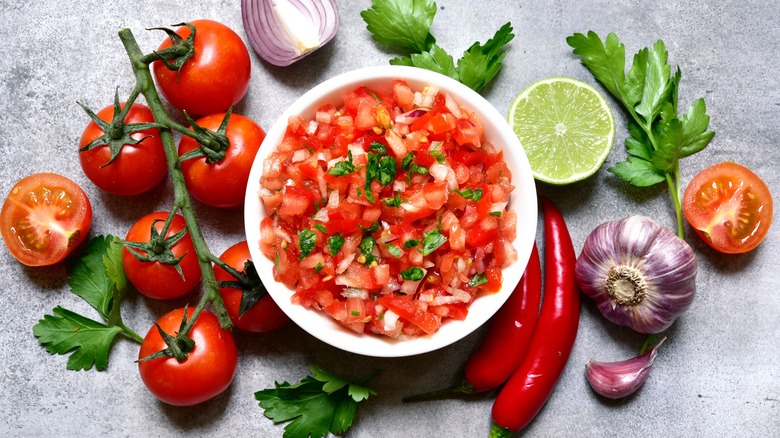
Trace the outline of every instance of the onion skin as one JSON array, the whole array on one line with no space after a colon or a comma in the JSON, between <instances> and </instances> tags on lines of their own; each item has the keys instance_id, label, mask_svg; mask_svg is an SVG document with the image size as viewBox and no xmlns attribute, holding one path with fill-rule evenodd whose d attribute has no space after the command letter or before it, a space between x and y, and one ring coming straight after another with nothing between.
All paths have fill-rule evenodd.
<instances>
[{"instance_id":1,"label":"onion skin","mask_svg":"<svg viewBox=\"0 0 780 438\"><path fill-rule=\"evenodd\" d=\"M688 244L669 230L658 225L650 219L642 216L632 216L621 220L601 224L588 236L576 265L576 278L582 292L591 298L605 317L616 324L627 326L638 332L648 334L660 333L670 327L677 317L689 307L695 295L695 282L698 266L695 255ZM608 290L607 280L610 275L610 268L634 272L644 283L644 293L634 304L622 301Z\"/></svg>"},{"instance_id":2,"label":"onion skin","mask_svg":"<svg viewBox=\"0 0 780 438\"><path fill-rule=\"evenodd\" d=\"M245 31L254 50L266 61L271 64L282 67L287 66L309 55L329 42L336 35L339 25L339 15L335 0L242 0L242 18ZM302 53L295 46L296 41L291 41L274 9L275 3L283 3L299 11L303 18L309 20L308 25L312 27L318 38L318 46L310 47Z\"/></svg>"}]
</instances>

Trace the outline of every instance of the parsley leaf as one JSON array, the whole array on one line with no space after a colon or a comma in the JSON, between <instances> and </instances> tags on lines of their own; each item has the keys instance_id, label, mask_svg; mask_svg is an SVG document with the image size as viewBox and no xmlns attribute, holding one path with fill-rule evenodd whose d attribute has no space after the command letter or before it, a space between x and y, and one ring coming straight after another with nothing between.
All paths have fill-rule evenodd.
<instances>
[{"instance_id":1,"label":"parsley leaf","mask_svg":"<svg viewBox=\"0 0 780 438\"><path fill-rule=\"evenodd\" d=\"M260 407L264 409L264 415L276 424L289 421L283 434L284 438L322 438L330 433L338 435L342 434L350 428L354 420L357 404L372 395L377 395L374 391L362 385L374 375L354 383L349 382L312 364L311 369L315 377L307 376L297 384L275 382L274 387L256 392L255 397L259 402Z\"/></svg>"},{"instance_id":2,"label":"parsley leaf","mask_svg":"<svg viewBox=\"0 0 780 438\"><path fill-rule=\"evenodd\" d=\"M668 62L668 54L664 41L658 40L652 47L642 49L635 54L627 75L625 71L625 47L614 33L609 33L604 43L595 32L591 31L586 35L577 33L567 38L567 42L594 76L625 108L631 118L628 125L629 135L625 142L627 154L626 160L618 163L607 170L635 186L646 187L666 181L675 207L679 236L684 237L684 227L681 203L680 160L704 149L713 138L714 132L707 130L710 119L703 99L695 100L685 114L678 115L678 95L681 72L678 67L674 72Z\"/></svg>"},{"instance_id":3,"label":"parsley leaf","mask_svg":"<svg viewBox=\"0 0 780 438\"><path fill-rule=\"evenodd\" d=\"M483 195L483 190L480 188L474 189L468 188L463 190L454 190L453 192L458 194L464 198L475 202L479 201Z\"/></svg>"},{"instance_id":4,"label":"parsley leaf","mask_svg":"<svg viewBox=\"0 0 780 438\"><path fill-rule=\"evenodd\" d=\"M401 277L405 280L418 281L422 280L425 275L425 271L421 268L417 267L411 267L400 272Z\"/></svg>"},{"instance_id":5,"label":"parsley leaf","mask_svg":"<svg viewBox=\"0 0 780 438\"><path fill-rule=\"evenodd\" d=\"M345 242L344 236L340 233L336 233L328 238L327 242L328 252L334 257L342 248Z\"/></svg>"},{"instance_id":6,"label":"parsley leaf","mask_svg":"<svg viewBox=\"0 0 780 438\"><path fill-rule=\"evenodd\" d=\"M473 287L477 287L481 285L486 284L488 281L485 273L477 273L469 280L468 285L468 286Z\"/></svg>"},{"instance_id":7,"label":"parsley leaf","mask_svg":"<svg viewBox=\"0 0 780 438\"><path fill-rule=\"evenodd\" d=\"M441 233L439 229L435 229L431 231L424 233L424 239L423 237L422 247L418 250L425 256L426 256L433 252L447 242L447 238Z\"/></svg>"},{"instance_id":8,"label":"parsley leaf","mask_svg":"<svg viewBox=\"0 0 780 438\"><path fill-rule=\"evenodd\" d=\"M108 354L116 336L122 332L122 328L115 326L108 326L58 306L53 309L52 315L47 315L34 326L33 333L49 353L62 355L71 353L67 363L67 369L77 371L90 369L94 366L99 372L108 368Z\"/></svg>"},{"instance_id":9,"label":"parsley leaf","mask_svg":"<svg viewBox=\"0 0 780 438\"><path fill-rule=\"evenodd\" d=\"M299 250L300 248L299 260L302 260L306 257L311 254L315 247L316 246L317 236L312 230L306 228L298 231L299 243Z\"/></svg>"},{"instance_id":10,"label":"parsley leaf","mask_svg":"<svg viewBox=\"0 0 780 438\"><path fill-rule=\"evenodd\" d=\"M483 45L477 42L471 45L457 62L441 47L435 44L436 40L429 31L436 11L436 4L429 0L372 0L372 7L361 12L361 16L367 24L367 28L376 42L383 45L400 48L407 56L391 59L389 64L412 66L427 69L443 74L461 82L476 91L480 91L495 77L501 66L506 53L503 49L514 37L510 23L504 24L493 37Z\"/></svg>"},{"instance_id":11,"label":"parsley leaf","mask_svg":"<svg viewBox=\"0 0 780 438\"><path fill-rule=\"evenodd\" d=\"M437 10L436 4L428 0L372 0L372 5L370 9L362 11L360 15L367 24L367 28L372 34L372 38L381 45L398 47L413 52L421 52L429 50L435 42L435 38L430 34L429 30Z\"/></svg>"},{"instance_id":12,"label":"parsley leaf","mask_svg":"<svg viewBox=\"0 0 780 438\"><path fill-rule=\"evenodd\" d=\"M124 273L122 262L122 246L119 238L109 235L93 237L86 245L86 251L68 265L68 282L72 293L82 298L94 308L102 318L103 322L96 321L59 306L55 307L51 314L45 315L33 328L33 333L50 354L70 354L67 365L68 370L89 370L94 366L96 370L101 371L107 369L109 352L117 335L122 334L140 343L143 338L124 325L121 318L120 305L129 283Z\"/></svg>"},{"instance_id":13,"label":"parsley leaf","mask_svg":"<svg viewBox=\"0 0 780 438\"><path fill-rule=\"evenodd\" d=\"M351 151L348 151L348 159L344 161L337 162L332 168L328 170L328 174L335 176L342 176L347 175L357 170L357 167L353 164L352 159L353 159Z\"/></svg>"}]
</instances>

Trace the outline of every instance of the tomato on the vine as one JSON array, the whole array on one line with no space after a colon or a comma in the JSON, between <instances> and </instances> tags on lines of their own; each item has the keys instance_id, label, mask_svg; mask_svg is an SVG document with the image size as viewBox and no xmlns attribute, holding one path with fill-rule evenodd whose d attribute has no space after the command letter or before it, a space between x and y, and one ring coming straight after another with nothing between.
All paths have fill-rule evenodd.
<instances>
[{"instance_id":1,"label":"tomato on the vine","mask_svg":"<svg viewBox=\"0 0 780 438\"><path fill-rule=\"evenodd\" d=\"M196 28L194 40L194 55L184 63L180 70L171 70L161 61L155 61L152 65L154 75L160 92L171 105L192 115L206 115L225 111L243 98L248 88L251 66L250 56L246 46L239 36L233 30L221 23L210 20L196 20L189 23ZM185 40L191 33L190 29L186 25L181 27L175 32ZM168 48L173 44L169 37L161 44L158 51Z\"/></svg>"},{"instance_id":2,"label":"tomato on the vine","mask_svg":"<svg viewBox=\"0 0 780 438\"><path fill-rule=\"evenodd\" d=\"M190 406L204 402L222 393L232 382L237 367L238 355L234 340L230 331L222 329L216 316L208 311L203 309L187 336L194 341L194 346L184 361L180 362L174 357L161 357L148 360L141 360L168 347L156 327L152 326L144 338L140 348L138 365L141 378L145 385L157 398L166 403L178 406ZM173 336L180 330L184 312L183 307L168 313L159 318L157 323L164 332ZM193 313L195 308L187 308L188 319Z\"/></svg>"},{"instance_id":3,"label":"tomato on the vine","mask_svg":"<svg viewBox=\"0 0 780 438\"><path fill-rule=\"evenodd\" d=\"M167 173L167 163L163 147L156 127L135 132L129 136L139 142L133 145L125 144L113 162L111 147L105 145L80 152L79 156L82 168L87 176L95 185L109 193L126 196L141 194L151 189L161 182ZM153 114L149 108L139 103L134 103L124 120L125 124L154 122ZM84 131L78 148L83 148L104 134L103 129L91 120ZM114 105L110 105L97 112L99 118L110 123L114 115ZM121 103L121 108L125 108L125 103Z\"/></svg>"},{"instance_id":4,"label":"tomato on the vine","mask_svg":"<svg viewBox=\"0 0 780 438\"><path fill-rule=\"evenodd\" d=\"M234 326L249 332L267 332L275 329L286 323L289 319L286 314L282 311L267 292L260 297L258 301L241 316L240 311L242 296L245 292L241 289L230 287L220 287L219 289L226 308ZM252 260L246 240L229 247L220 257L223 262L240 272L244 272L249 277L257 277L256 273L245 272L245 263ZM236 280L233 276L219 266L214 266L215 277L218 282L232 282ZM245 293L258 293L257 289ZM259 278L255 278L259 284Z\"/></svg>"},{"instance_id":5,"label":"tomato on the vine","mask_svg":"<svg viewBox=\"0 0 780 438\"><path fill-rule=\"evenodd\" d=\"M206 157L191 158L181 161L181 167L189 193L198 200L208 205L223 208L235 207L243 204L250 171L259 147L266 135L264 130L248 117L232 113L225 134L229 140L229 145L223 158L219 162L209 163ZM197 126L217 132L226 114L220 113L204 117L196 121ZM196 140L188 136L182 136L177 153L181 156L200 147Z\"/></svg>"},{"instance_id":6,"label":"tomato on the vine","mask_svg":"<svg viewBox=\"0 0 780 438\"><path fill-rule=\"evenodd\" d=\"M773 202L768 187L756 174L743 166L729 162L723 162L707 168L694 177L687 187L683 199L683 210L686 218L698 235L713 248L723 253L739 253L746 252L756 247L766 235L771 224L773 216Z\"/></svg>"},{"instance_id":7,"label":"tomato on the vine","mask_svg":"<svg viewBox=\"0 0 780 438\"><path fill-rule=\"evenodd\" d=\"M4 203L0 215L0 229L3 239L12 255L22 263L29 266L49 266L62 260L70 253L86 238L92 224L92 207L87 195L75 182L63 176L52 173L41 173L28 176L19 181L13 186Z\"/></svg>"},{"instance_id":8,"label":"tomato on the vine","mask_svg":"<svg viewBox=\"0 0 780 438\"><path fill-rule=\"evenodd\" d=\"M138 291L148 297L156 299L172 299L180 297L193 290L201 280L201 272L198 260L191 237L188 232L169 249L174 258L183 257L179 262L179 266L183 275L179 274L174 265L166 264L156 261L140 261L126 247L123 251L122 259L125 272L129 280ZM149 242L151 238L151 225L155 223L155 229L160 233L169 214L168 212L155 212L147 215L138 220L129 230L125 239L129 242ZM186 223L183 217L177 214L172 221L170 226L164 237L171 237L186 227ZM147 252L135 250L142 255L148 255Z\"/></svg>"}]
</instances>

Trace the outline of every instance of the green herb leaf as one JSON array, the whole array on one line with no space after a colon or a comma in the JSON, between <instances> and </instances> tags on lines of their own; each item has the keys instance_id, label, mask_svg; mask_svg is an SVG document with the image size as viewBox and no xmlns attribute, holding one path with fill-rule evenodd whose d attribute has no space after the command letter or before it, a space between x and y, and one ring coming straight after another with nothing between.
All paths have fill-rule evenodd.
<instances>
[{"instance_id":1,"label":"green herb leaf","mask_svg":"<svg viewBox=\"0 0 780 438\"><path fill-rule=\"evenodd\" d=\"M477 273L469 280L468 285L468 286L473 287L477 287L487 283L488 281L485 273Z\"/></svg>"},{"instance_id":2,"label":"green herb leaf","mask_svg":"<svg viewBox=\"0 0 780 438\"><path fill-rule=\"evenodd\" d=\"M413 52L423 52L429 50L435 42L435 38L430 34L429 30L437 10L436 4L428 0L372 0L372 5L369 9L362 11L360 15L367 24L367 28L376 42L383 45L397 47Z\"/></svg>"},{"instance_id":3,"label":"green herb leaf","mask_svg":"<svg viewBox=\"0 0 780 438\"><path fill-rule=\"evenodd\" d=\"M34 335L49 353L64 355L70 353L66 369L78 371L91 369L94 365L99 372L105 370L108 365L108 355L111 345L118 334L122 332L122 328L115 326L108 326L58 306L53 309L52 315L46 315L33 328Z\"/></svg>"},{"instance_id":4,"label":"green herb leaf","mask_svg":"<svg viewBox=\"0 0 780 438\"><path fill-rule=\"evenodd\" d=\"M314 249L316 245L317 237L316 233L309 229L303 229L298 232L299 242L299 247L300 251L299 260L302 260L306 257L311 254Z\"/></svg>"},{"instance_id":5,"label":"green herb leaf","mask_svg":"<svg viewBox=\"0 0 780 438\"><path fill-rule=\"evenodd\" d=\"M506 54L504 47L514 38L511 23L506 23L497 31L495 35L482 46L479 42L473 44L463 55L458 61L458 69L459 80L464 84L478 92L488 84L493 79L500 69L504 58Z\"/></svg>"},{"instance_id":6,"label":"green herb leaf","mask_svg":"<svg viewBox=\"0 0 780 438\"><path fill-rule=\"evenodd\" d=\"M333 167L328 170L328 174L335 176L342 176L347 175L357 170L357 167L353 164L352 159L353 159L351 151L348 151L348 159L344 161L337 162Z\"/></svg>"},{"instance_id":7,"label":"green herb leaf","mask_svg":"<svg viewBox=\"0 0 780 438\"><path fill-rule=\"evenodd\" d=\"M401 277L405 280L418 281L422 280L425 275L425 271L421 268L417 267L411 267L400 272Z\"/></svg>"},{"instance_id":8,"label":"green herb leaf","mask_svg":"<svg viewBox=\"0 0 780 438\"><path fill-rule=\"evenodd\" d=\"M378 142L375 141L370 144L370 150L377 153L378 155L382 155L387 153L387 147L384 145Z\"/></svg>"},{"instance_id":9,"label":"green herb leaf","mask_svg":"<svg viewBox=\"0 0 780 438\"><path fill-rule=\"evenodd\" d=\"M98 311L103 318L107 319L111 309L114 286L123 293L127 286L127 279L124 273L122 262L122 245L117 243L121 241L116 237L109 235L107 236L97 236L89 240L85 252L68 266L69 277L68 282L71 292L82 298Z\"/></svg>"},{"instance_id":10,"label":"green herb leaf","mask_svg":"<svg viewBox=\"0 0 780 438\"><path fill-rule=\"evenodd\" d=\"M390 207L399 207L402 203L403 202L400 196L400 190L397 190L395 196L391 198L382 199L381 201L386 205Z\"/></svg>"},{"instance_id":11,"label":"green herb leaf","mask_svg":"<svg viewBox=\"0 0 780 438\"><path fill-rule=\"evenodd\" d=\"M344 244L345 240L341 233L336 233L328 238L327 242L328 252L334 257L340 251Z\"/></svg>"},{"instance_id":12,"label":"green herb leaf","mask_svg":"<svg viewBox=\"0 0 780 438\"><path fill-rule=\"evenodd\" d=\"M324 265L320 262L315 266L314 271L315 273L319 273L324 267Z\"/></svg>"},{"instance_id":13,"label":"green herb leaf","mask_svg":"<svg viewBox=\"0 0 780 438\"><path fill-rule=\"evenodd\" d=\"M419 251L425 256L426 256L433 252L440 247L445 243L446 243L447 239L437 228L431 231L424 233L424 239L423 237L422 247Z\"/></svg>"},{"instance_id":14,"label":"green herb leaf","mask_svg":"<svg viewBox=\"0 0 780 438\"><path fill-rule=\"evenodd\" d=\"M405 241L403 245L404 248L406 249L410 249L416 247L419 243L419 241L415 239L410 239L406 241Z\"/></svg>"},{"instance_id":15,"label":"green herb leaf","mask_svg":"<svg viewBox=\"0 0 780 438\"><path fill-rule=\"evenodd\" d=\"M361 384L349 382L316 366L310 366L315 377L307 376L300 383L293 385L287 382L280 383L276 382L274 388L262 390L255 393L255 397L264 411L264 415L275 423L290 422L285 428L284 438L326 437L329 433L342 434L350 428L354 420L357 404L377 393ZM361 382L369 380L361 378Z\"/></svg>"},{"instance_id":16,"label":"green herb leaf","mask_svg":"<svg viewBox=\"0 0 780 438\"><path fill-rule=\"evenodd\" d=\"M479 201L483 195L483 190L480 188L474 189L468 188L463 190L454 190L453 192L458 194L464 198L475 202Z\"/></svg>"},{"instance_id":17,"label":"green herb leaf","mask_svg":"<svg viewBox=\"0 0 780 438\"><path fill-rule=\"evenodd\" d=\"M714 132L708 131L709 118L706 114L706 105L702 99L696 100L685 115L678 115L678 95L681 72L678 67L673 74L668 62L668 52L663 41L659 40L649 49L645 48L635 54L627 78L625 74L625 48L615 35L610 32L604 44L595 32L590 31L587 35L575 34L567 38L567 42L594 76L625 108L633 120L629 121L629 136L626 140L627 159L608 169L624 180L638 186L650 186L664 181L668 184L677 216L678 236L683 237L684 225L680 200L682 191L679 182L679 160L704 149L714 136Z\"/></svg>"},{"instance_id":18,"label":"green herb leaf","mask_svg":"<svg viewBox=\"0 0 780 438\"><path fill-rule=\"evenodd\" d=\"M365 235L358 246L362 254L365 258L364 265L369 266L373 262L379 258L373 254L373 251L376 246L376 241L369 235Z\"/></svg>"},{"instance_id":19,"label":"green herb leaf","mask_svg":"<svg viewBox=\"0 0 780 438\"><path fill-rule=\"evenodd\" d=\"M361 225L357 225L363 232L367 234L371 234L379 230L379 222L375 220L370 227L366 228Z\"/></svg>"},{"instance_id":20,"label":"green herb leaf","mask_svg":"<svg viewBox=\"0 0 780 438\"><path fill-rule=\"evenodd\" d=\"M397 258L399 258L403 256L403 250L402 250L396 245L392 243L387 243L386 246L387 251L393 256Z\"/></svg>"},{"instance_id":21,"label":"green herb leaf","mask_svg":"<svg viewBox=\"0 0 780 438\"><path fill-rule=\"evenodd\" d=\"M319 223L318 223L314 225L314 227L315 229L323 233L327 234L327 228L323 225Z\"/></svg>"},{"instance_id":22,"label":"green herb leaf","mask_svg":"<svg viewBox=\"0 0 780 438\"><path fill-rule=\"evenodd\" d=\"M411 66L430 70L444 75L458 81L460 80L459 74L453 58L443 49L439 45L434 45L430 50L419 53L414 53L408 56L400 58L395 58L390 60L390 65L396 65Z\"/></svg>"}]
</instances>

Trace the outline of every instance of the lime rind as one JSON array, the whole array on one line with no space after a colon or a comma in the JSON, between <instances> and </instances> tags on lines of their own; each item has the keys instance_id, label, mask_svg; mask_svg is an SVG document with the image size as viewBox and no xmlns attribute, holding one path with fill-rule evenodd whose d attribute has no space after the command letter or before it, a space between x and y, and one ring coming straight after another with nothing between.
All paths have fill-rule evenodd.
<instances>
[{"instance_id":1,"label":"lime rind","mask_svg":"<svg viewBox=\"0 0 780 438\"><path fill-rule=\"evenodd\" d=\"M529 86L513 100L509 110L508 121L526 151L535 179L555 185L567 184L582 180L594 174L602 165L613 147L615 128L613 114L603 95L590 85L575 79L564 77L554 77L535 82Z\"/></svg>"}]
</instances>

